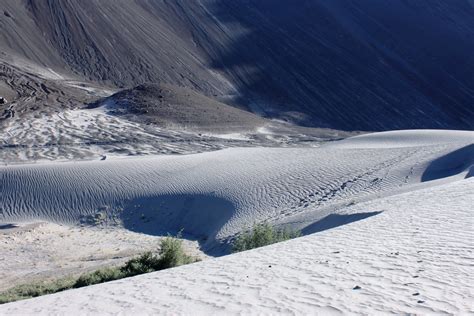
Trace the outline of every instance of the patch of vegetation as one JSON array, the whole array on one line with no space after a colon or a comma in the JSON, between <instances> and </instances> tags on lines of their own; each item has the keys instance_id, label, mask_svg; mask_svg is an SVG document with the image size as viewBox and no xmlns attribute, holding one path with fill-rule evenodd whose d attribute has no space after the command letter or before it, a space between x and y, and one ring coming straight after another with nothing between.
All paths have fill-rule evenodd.
<instances>
[{"instance_id":1,"label":"patch of vegetation","mask_svg":"<svg viewBox=\"0 0 474 316\"><path fill-rule=\"evenodd\" d=\"M159 254L160 254L157 270L166 269L192 263L197 261L197 259L186 254L182 246L182 240L168 236L161 241Z\"/></svg>"},{"instance_id":2,"label":"patch of vegetation","mask_svg":"<svg viewBox=\"0 0 474 316\"><path fill-rule=\"evenodd\" d=\"M74 288L78 288L101 283L120 279L146 273L162 270L199 261L199 259L187 255L184 250L180 239L181 235L179 233L177 238L169 236L161 240L160 245L159 256L155 255L151 252L147 252L136 258L130 260L120 267L108 267L99 269L93 272L84 274L77 278L68 277L50 282L42 282L38 283L21 285L8 290L0 294L0 304L21 300L58 292Z\"/></svg>"},{"instance_id":3,"label":"patch of vegetation","mask_svg":"<svg viewBox=\"0 0 474 316\"><path fill-rule=\"evenodd\" d=\"M155 256L152 252L146 252L139 257L129 260L121 269L122 273L124 273L127 277L147 273L153 272L158 270L157 268L159 265L159 257Z\"/></svg>"},{"instance_id":4,"label":"patch of vegetation","mask_svg":"<svg viewBox=\"0 0 474 316\"><path fill-rule=\"evenodd\" d=\"M80 276L74 284L73 287L76 288L102 283L119 279L126 277L126 276L121 270L121 268L117 267L108 267L106 268L102 268L93 272L84 274Z\"/></svg>"},{"instance_id":5,"label":"patch of vegetation","mask_svg":"<svg viewBox=\"0 0 474 316\"><path fill-rule=\"evenodd\" d=\"M150 252L147 252L137 258L132 259L125 264L120 270L126 275L126 277L175 267L196 262L200 259L187 255L185 252L182 245L181 235L179 233L177 238L169 236L160 241L160 245L159 256L154 255Z\"/></svg>"},{"instance_id":6,"label":"patch of vegetation","mask_svg":"<svg viewBox=\"0 0 474 316\"><path fill-rule=\"evenodd\" d=\"M72 278L65 278L59 280L21 285L8 290L0 294L0 304L2 304L19 300L31 298L54 293L66 290L72 288L76 280Z\"/></svg>"},{"instance_id":7,"label":"patch of vegetation","mask_svg":"<svg viewBox=\"0 0 474 316\"><path fill-rule=\"evenodd\" d=\"M248 250L272 244L291 239L301 236L301 231L294 231L283 229L277 229L266 223L262 224L258 224L253 226L253 228L240 234L236 239L233 244L233 252L239 252Z\"/></svg>"}]
</instances>

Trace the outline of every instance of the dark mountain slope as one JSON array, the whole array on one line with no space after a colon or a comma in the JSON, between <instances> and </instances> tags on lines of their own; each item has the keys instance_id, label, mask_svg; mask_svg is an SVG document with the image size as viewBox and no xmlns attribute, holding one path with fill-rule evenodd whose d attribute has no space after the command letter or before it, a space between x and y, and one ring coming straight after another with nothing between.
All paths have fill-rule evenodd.
<instances>
[{"instance_id":1,"label":"dark mountain slope","mask_svg":"<svg viewBox=\"0 0 474 316\"><path fill-rule=\"evenodd\" d=\"M267 121L256 115L219 102L188 89L165 84L144 84L131 89L123 90L95 105L105 105L115 115L124 115L140 122L153 123L164 127L194 129L201 131L222 132L244 131L253 132L259 127L269 125Z\"/></svg>"},{"instance_id":2,"label":"dark mountain slope","mask_svg":"<svg viewBox=\"0 0 474 316\"><path fill-rule=\"evenodd\" d=\"M75 73L89 79L128 87L147 82L165 83L193 89L208 96L222 97L236 95L235 104L263 115L290 119L307 126L329 127L347 130L380 130L410 128L433 128L474 129L474 8L471 0L422 0L418 1L338 0L232 0L171 1L145 0L96 0L86 1L64 0L2 0L0 8L4 13L0 18L0 50L7 55L21 56L41 65Z\"/></svg>"},{"instance_id":3,"label":"dark mountain slope","mask_svg":"<svg viewBox=\"0 0 474 316\"><path fill-rule=\"evenodd\" d=\"M205 58L194 45L191 39L181 32L183 22L174 10L175 4L163 4L159 7L149 8L148 1L110 0L100 1L96 0L86 1L64 0L30 0L26 1L6 0L14 14L19 11L23 19L11 27L7 33L16 35L18 29L25 29L20 38L26 37L25 43L20 45L23 49L10 45L2 45L38 63L49 66L61 65L54 57L59 56L62 63L69 66L73 71L90 79L111 82L119 86L129 86L148 81L162 81L192 87L201 91L218 93L224 85L207 70ZM50 46L56 52L45 56L38 53L45 51L44 46ZM36 38L42 38L43 43L35 44Z\"/></svg>"},{"instance_id":4,"label":"dark mountain slope","mask_svg":"<svg viewBox=\"0 0 474 316\"><path fill-rule=\"evenodd\" d=\"M444 127L473 129L474 124L474 53L474 8L466 1L385 1L369 0L351 1L347 0L319 1L298 0L290 1L265 1L222 1L215 4L217 16L225 17L228 23L242 25L249 31L235 41L231 48L223 49L225 53L215 59L215 66L224 69L232 69L233 81L240 83L240 91L246 91L245 95L264 95L273 100L272 104L278 113L287 110L297 111L306 114L305 123L322 125L326 124L343 129L374 129ZM259 70L251 74L238 72L242 65L252 65ZM268 103L262 106L268 111Z\"/></svg>"}]
</instances>

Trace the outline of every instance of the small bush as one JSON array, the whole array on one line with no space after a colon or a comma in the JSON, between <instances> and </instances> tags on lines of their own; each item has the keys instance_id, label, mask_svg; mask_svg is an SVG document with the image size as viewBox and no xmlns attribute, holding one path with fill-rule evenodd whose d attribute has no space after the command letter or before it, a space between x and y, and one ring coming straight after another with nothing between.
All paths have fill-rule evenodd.
<instances>
[{"instance_id":1,"label":"small bush","mask_svg":"<svg viewBox=\"0 0 474 316\"><path fill-rule=\"evenodd\" d=\"M169 236L161 240L160 245L159 256L155 256L150 251L137 258L129 260L121 269L122 273L124 273L126 277L170 268L191 263L198 261L198 259L187 255L184 250L182 244L182 240L179 239L180 235L179 233L177 238Z\"/></svg>"},{"instance_id":2,"label":"small bush","mask_svg":"<svg viewBox=\"0 0 474 316\"><path fill-rule=\"evenodd\" d=\"M132 259L126 262L126 264L121 268L121 272L127 277L152 272L158 270L159 264L160 266L160 261L158 257L154 255L150 252L147 252L137 258Z\"/></svg>"},{"instance_id":3,"label":"small bush","mask_svg":"<svg viewBox=\"0 0 474 316\"><path fill-rule=\"evenodd\" d=\"M182 246L182 240L169 236L161 241L160 246L160 250L159 252L160 256L158 264L157 269L158 270L166 269L195 262L198 260L186 254ZM177 236L180 237L180 235Z\"/></svg>"},{"instance_id":4,"label":"small bush","mask_svg":"<svg viewBox=\"0 0 474 316\"><path fill-rule=\"evenodd\" d=\"M276 229L265 222L264 224L255 225L252 229L242 233L237 237L233 244L233 252L239 252L256 248L287 240L295 238L300 236L302 234L298 231L293 231L278 229Z\"/></svg>"},{"instance_id":5,"label":"small bush","mask_svg":"<svg viewBox=\"0 0 474 316\"><path fill-rule=\"evenodd\" d=\"M80 276L72 287L77 288L97 284L110 281L119 279L125 277L120 268L114 267L115 268L110 268L106 267L108 268L103 268L90 273L84 274Z\"/></svg>"},{"instance_id":6,"label":"small bush","mask_svg":"<svg viewBox=\"0 0 474 316\"><path fill-rule=\"evenodd\" d=\"M154 255L150 252L147 252L138 257L128 261L121 267L104 268L88 273L82 275L78 278L68 278L60 279L55 281L23 285L15 287L0 294L0 304L21 300L62 291L73 288L78 288L110 281L174 267L195 262L199 260L188 255L184 252L180 238L180 233L176 238L169 236L161 240L160 247L159 256Z\"/></svg>"}]
</instances>

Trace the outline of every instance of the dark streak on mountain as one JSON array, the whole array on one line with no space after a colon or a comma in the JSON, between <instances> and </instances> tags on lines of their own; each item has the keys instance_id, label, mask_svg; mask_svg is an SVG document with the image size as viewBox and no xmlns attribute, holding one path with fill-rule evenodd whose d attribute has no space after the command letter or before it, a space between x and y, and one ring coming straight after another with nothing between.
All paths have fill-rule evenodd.
<instances>
[{"instance_id":1,"label":"dark streak on mountain","mask_svg":"<svg viewBox=\"0 0 474 316\"><path fill-rule=\"evenodd\" d=\"M0 7L0 51L5 55L22 57L40 65L118 87L130 87L147 82L173 85L194 90L204 95L219 99L233 98L234 105L268 117L284 118L306 126L328 127L345 130L378 130L418 128L474 129L474 6L467 0L396 0L390 1L368 0L219 0L95 0L87 1L65 0L2 0Z\"/></svg>"}]
</instances>

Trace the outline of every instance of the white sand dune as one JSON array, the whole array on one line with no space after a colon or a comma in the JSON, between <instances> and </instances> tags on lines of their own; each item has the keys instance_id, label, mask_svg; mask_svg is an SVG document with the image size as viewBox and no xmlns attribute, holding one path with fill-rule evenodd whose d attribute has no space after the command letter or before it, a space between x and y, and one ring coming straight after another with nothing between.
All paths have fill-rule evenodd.
<instances>
[{"instance_id":1,"label":"white sand dune","mask_svg":"<svg viewBox=\"0 0 474 316\"><path fill-rule=\"evenodd\" d=\"M472 259L474 233L472 218L472 193L474 189L474 180L471 178L359 204L343 210L350 224L286 242L242 253L164 271L0 306L0 314L68 315L73 314L190 314L194 315L265 314L407 314L469 314L474 310L472 305L474 274ZM362 213L375 212L363 220L355 221Z\"/></svg>"},{"instance_id":2,"label":"white sand dune","mask_svg":"<svg viewBox=\"0 0 474 316\"><path fill-rule=\"evenodd\" d=\"M101 242L119 250L139 241L139 234L122 244L109 242L114 234L123 239L124 228L136 233L159 235L184 229L185 237L197 239L208 254L222 254L229 249L226 245L236 233L260 221L301 229L307 237L257 250L170 270L79 290L1 306L0 314L137 313L268 313L418 313L464 313L473 309L468 300L472 295L472 255L473 246L472 197L474 157L473 132L449 131L397 131L360 136L314 148L237 148L185 156L158 156L98 161L27 164L0 166L0 224L45 221L59 224L105 226L104 234L115 232ZM11 251L17 245L56 256L63 250L74 249L74 245L93 245L93 236L100 236L100 231L67 228L68 244L41 230L20 232L36 243L30 247L24 240L15 243L13 239L4 244L9 261L31 257ZM26 266L18 271L8 265L9 281L32 275ZM48 276L52 266L68 264L53 259L41 264ZM153 248L153 239L142 238L147 242L145 249ZM48 245L35 240L49 240ZM73 264L83 265L79 259Z\"/></svg>"},{"instance_id":3,"label":"white sand dune","mask_svg":"<svg viewBox=\"0 0 474 316\"><path fill-rule=\"evenodd\" d=\"M392 131L367 134L352 137L338 142L332 143L327 146L343 148L378 148L411 147L445 144L462 143L473 143L474 139L473 132L469 131L432 130L400 130L398 131Z\"/></svg>"},{"instance_id":4,"label":"white sand dune","mask_svg":"<svg viewBox=\"0 0 474 316\"><path fill-rule=\"evenodd\" d=\"M184 229L185 234L199 238L206 247L216 246L216 241L225 240L254 223L266 220L276 225L283 224L298 228L304 228L346 205L390 195L433 184L425 180L454 181L439 178L449 177L464 178L473 162L472 147L473 132L457 132L412 131L386 133L357 137L319 148L237 148L185 156L167 156L99 161L0 166L0 223L42 220L70 224L97 224L97 218L102 219L100 224L120 225L133 231L157 235ZM407 147L400 147L400 135L410 140ZM361 139L366 143L365 147L360 145ZM449 157L456 152L454 159Z\"/></svg>"}]
</instances>

